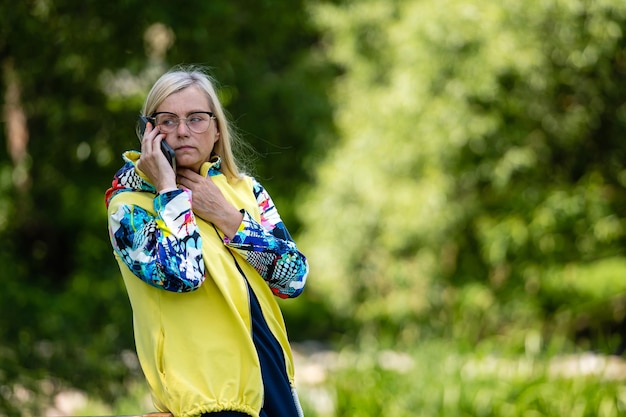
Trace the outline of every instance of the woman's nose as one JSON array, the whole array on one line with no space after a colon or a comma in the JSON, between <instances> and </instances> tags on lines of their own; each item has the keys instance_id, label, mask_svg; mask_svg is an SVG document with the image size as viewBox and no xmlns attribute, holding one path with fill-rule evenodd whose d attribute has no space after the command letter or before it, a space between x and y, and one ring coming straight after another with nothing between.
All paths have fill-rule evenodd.
<instances>
[{"instance_id":1,"label":"woman's nose","mask_svg":"<svg viewBox=\"0 0 626 417\"><path fill-rule=\"evenodd\" d=\"M185 118L184 120L180 120L178 124L177 129L178 134L188 134L189 130L188 126L187 125L187 121Z\"/></svg>"}]
</instances>

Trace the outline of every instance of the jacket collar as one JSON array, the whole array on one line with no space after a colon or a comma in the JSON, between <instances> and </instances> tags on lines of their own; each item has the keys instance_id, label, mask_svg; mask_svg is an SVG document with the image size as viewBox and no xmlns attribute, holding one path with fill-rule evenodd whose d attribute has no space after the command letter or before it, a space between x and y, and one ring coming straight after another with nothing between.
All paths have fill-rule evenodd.
<instances>
[{"instance_id":1,"label":"jacket collar","mask_svg":"<svg viewBox=\"0 0 626 417\"><path fill-rule=\"evenodd\" d=\"M138 169L136 165L141 155L138 151L131 150L124 152L122 156L125 164L114 176L111 187L105 192L105 200L107 205L113 196L119 192L128 191L136 191L149 192L155 194L157 193L156 188L149 181L146 175ZM200 174L204 176L214 176L221 175L221 158L217 155L213 155L209 161L202 164Z\"/></svg>"}]
</instances>

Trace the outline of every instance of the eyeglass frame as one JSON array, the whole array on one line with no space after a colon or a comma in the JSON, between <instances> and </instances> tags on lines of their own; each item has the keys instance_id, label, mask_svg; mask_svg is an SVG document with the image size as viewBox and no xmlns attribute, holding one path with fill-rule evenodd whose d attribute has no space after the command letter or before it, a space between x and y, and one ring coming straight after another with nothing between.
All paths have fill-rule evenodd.
<instances>
[{"instance_id":1,"label":"eyeglass frame","mask_svg":"<svg viewBox=\"0 0 626 417\"><path fill-rule=\"evenodd\" d=\"M205 111L196 111L189 113L187 117L182 118L176 114L171 112L156 112L151 114L150 118L153 123L153 126L158 126L156 123L156 116L162 114L166 114L174 116L178 118L178 122L174 128L168 133L170 133L176 130L180 124L181 121L185 120L185 126L191 131L195 133L204 133L209 129L211 120L216 120L215 114L213 112ZM207 127L207 129L201 132L197 132L193 130L189 127L188 122L189 117L194 114L205 114L209 115L209 124Z\"/></svg>"}]
</instances>

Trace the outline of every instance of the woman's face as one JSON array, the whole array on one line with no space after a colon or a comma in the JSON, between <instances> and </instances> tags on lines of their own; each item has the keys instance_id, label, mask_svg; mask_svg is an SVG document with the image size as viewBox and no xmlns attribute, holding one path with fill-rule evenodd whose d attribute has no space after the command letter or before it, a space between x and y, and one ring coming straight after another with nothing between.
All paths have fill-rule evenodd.
<instances>
[{"instance_id":1,"label":"woman's face","mask_svg":"<svg viewBox=\"0 0 626 417\"><path fill-rule=\"evenodd\" d=\"M208 129L202 133L196 133L190 130L184 120L180 120L179 124L172 132L164 133L166 142L175 150L177 166L189 168L199 173L201 165L210 159L213 148L219 137L216 120L211 120ZM156 113L165 112L170 113L183 119L196 112L213 112L205 93L196 86L190 86L167 97L156 109Z\"/></svg>"}]
</instances>

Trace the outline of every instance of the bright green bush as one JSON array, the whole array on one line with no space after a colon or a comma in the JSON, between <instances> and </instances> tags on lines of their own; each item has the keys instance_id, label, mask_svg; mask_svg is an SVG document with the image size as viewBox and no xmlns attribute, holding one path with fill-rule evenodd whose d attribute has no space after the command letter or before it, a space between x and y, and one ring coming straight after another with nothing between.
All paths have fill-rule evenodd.
<instances>
[{"instance_id":1,"label":"bright green bush","mask_svg":"<svg viewBox=\"0 0 626 417\"><path fill-rule=\"evenodd\" d=\"M459 352L449 342L442 341L419 346L409 355L391 351L344 352L339 355L325 387L335 400L332 412L317 412L314 404L307 404L308 417L368 417L373 416L408 417L617 417L626 412L626 390L623 383L626 378L626 362L599 356L574 355L549 357L505 356L467 351ZM609 370L616 367L620 369L617 375Z\"/></svg>"},{"instance_id":2,"label":"bright green bush","mask_svg":"<svg viewBox=\"0 0 626 417\"><path fill-rule=\"evenodd\" d=\"M531 326L547 336L567 337L608 353L626 345L619 328L624 326L626 222L626 116L626 60L626 2L569 0L490 1L445 0L440 2L371 0L321 3L310 9L325 33L325 56L342 70L332 95L339 138L324 160L317 165L318 185L307 194L300 211L305 227L300 242L312 265L309 290L323 298L337 314L354 322L353 338L364 332L409 346L427 335L458 337L473 343L493 335L516 334ZM600 306L611 305L608 315Z\"/></svg>"}]
</instances>

